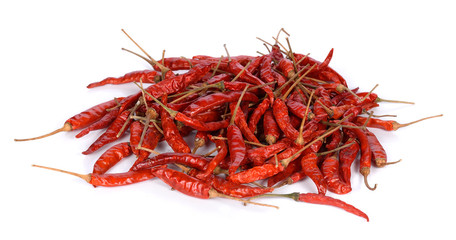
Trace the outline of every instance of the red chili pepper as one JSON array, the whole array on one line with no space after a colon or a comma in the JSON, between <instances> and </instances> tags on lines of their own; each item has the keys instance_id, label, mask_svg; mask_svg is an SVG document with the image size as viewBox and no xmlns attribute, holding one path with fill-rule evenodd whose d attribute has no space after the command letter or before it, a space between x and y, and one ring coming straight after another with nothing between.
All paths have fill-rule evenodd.
<instances>
[{"instance_id":1,"label":"red chili pepper","mask_svg":"<svg viewBox=\"0 0 456 240\"><path fill-rule=\"evenodd\" d=\"M104 115L101 119L90 125L78 133L75 137L78 138L82 137L86 135L92 131L102 129L107 127L115 120L118 115L119 111L119 108L115 108Z\"/></svg>"},{"instance_id":2,"label":"red chili pepper","mask_svg":"<svg viewBox=\"0 0 456 240\"><path fill-rule=\"evenodd\" d=\"M367 127L376 128L382 129L388 131L395 131L399 129L400 128L405 127L418 122L432 118L444 116L441 114L439 115L438 115L427 117L407 123L401 124L395 121L391 120L383 120L374 118L370 118L366 125ZM358 116L354 120L356 124L360 125L364 125L368 119L366 117Z\"/></svg>"},{"instance_id":3,"label":"red chili pepper","mask_svg":"<svg viewBox=\"0 0 456 240\"><path fill-rule=\"evenodd\" d=\"M273 82L275 79L272 72L273 72L272 67L272 56L270 55L266 55L264 58L260 68L260 79L264 80L266 82Z\"/></svg>"},{"instance_id":4,"label":"red chili pepper","mask_svg":"<svg viewBox=\"0 0 456 240\"><path fill-rule=\"evenodd\" d=\"M122 135L123 135L128 128L128 123L127 125L122 131L122 129L127 121L130 114L130 111L126 111L122 112L111 124L106 130L87 150L83 152L84 156L92 153L104 146L115 141Z\"/></svg>"},{"instance_id":5,"label":"red chili pepper","mask_svg":"<svg viewBox=\"0 0 456 240\"><path fill-rule=\"evenodd\" d=\"M306 111L307 107L303 103L296 101L292 99L288 99L286 104L290 112L302 119L306 116L303 115L307 112L308 113L307 118L307 119L311 120L314 116L313 112L310 109Z\"/></svg>"},{"instance_id":6,"label":"red chili pepper","mask_svg":"<svg viewBox=\"0 0 456 240\"><path fill-rule=\"evenodd\" d=\"M202 179L206 179L207 177L211 175L218 165L224 160L228 153L228 147L225 142L224 140L214 139L210 137L215 144L218 150L218 152L216 156L207 164L204 170L201 174L200 178Z\"/></svg>"},{"instance_id":7,"label":"red chili pepper","mask_svg":"<svg viewBox=\"0 0 456 240\"><path fill-rule=\"evenodd\" d=\"M190 153L191 151L190 147L188 145L183 138L178 129L173 119L170 114L165 108L161 108L160 114L164 137L166 141L173 150L178 153ZM165 106L167 103L167 96L165 95L162 100Z\"/></svg>"},{"instance_id":8,"label":"red chili pepper","mask_svg":"<svg viewBox=\"0 0 456 240\"><path fill-rule=\"evenodd\" d=\"M337 194L344 194L348 193L352 190L350 185L346 184L347 183L342 182L339 176L339 160L338 160L336 155L332 155L325 158L322 164L321 168L324 178L325 183L326 181L327 189L330 191Z\"/></svg>"},{"instance_id":9,"label":"red chili pepper","mask_svg":"<svg viewBox=\"0 0 456 240\"><path fill-rule=\"evenodd\" d=\"M241 109L238 109L235 118L235 122L244 137L249 141L259 143L259 141L256 137L255 135L250 129L247 122L244 114L242 110L241 112ZM236 106L236 105L233 101L229 106L232 113L233 114L235 110Z\"/></svg>"},{"instance_id":10,"label":"red chili pepper","mask_svg":"<svg viewBox=\"0 0 456 240\"><path fill-rule=\"evenodd\" d=\"M385 150L376 136L371 132L367 130L365 130L366 135L372 152L372 157L374 158L374 162L377 167L383 167L387 165L387 155ZM395 163L397 162L392 162Z\"/></svg>"},{"instance_id":11,"label":"red chili pepper","mask_svg":"<svg viewBox=\"0 0 456 240\"><path fill-rule=\"evenodd\" d=\"M269 109L264 113L263 120L263 129L264 133L266 142L269 144L274 144L280 136L281 132L274 117L273 113L271 109Z\"/></svg>"},{"instance_id":12,"label":"red chili pepper","mask_svg":"<svg viewBox=\"0 0 456 240\"><path fill-rule=\"evenodd\" d=\"M158 61L159 63L173 71L178 70L187 70L191 68L192 66L196 65L201 61L194 59L186 59L182 57L172 57L168 58L165 58ZM160 69L158 66L154 66L154 70L160 71Z\"/></svg>"},{"instance_id":13,"label":"red chili pepper","mask_svg":"<svg viewBox=\"0 0 456 240\"><path fill-rule=\"evenodd\" d=\"M321 171L318 167L317 165L318 161L318 157L316 153L312 152L307 154L302 157L301 162L302 168L306 175L314 182L317 187L319 195L320 194L326 195L327 185L325 181L324 182L324 177Z\"/></svg>"},{"instance_id":14,"label":"red chili pepper","mask_svg":"<svg viewBox=\"0 0 456 240\"><path fill-rule=\"evenodd\" d=\"M350 185L351 172L351 168L352 164L355 160L358 155L360 149L359 145L354 138L350 138L344 143L347 144L354 142L354 143L348 147L340 150L339 153L340 169L340 173L343 181L349 185Z\"/></svg>"},{"instance_id":15,"label":"red chili pepper","mask_svg":"<svg viewBox=\"0 0 456 240\"><path fill-rule=\"evenodd\" d=\"M151 170L154 175L160 179L174 189L180 192L190 196L199 198L206 199L210 198L210 193L209 193L212 188L211 186L203 181L196 178L190 176L186 174L172 169L164 168L155 168Z\"/></svg>"},{"instance_id":16,"label":"red chili pepper","mask_svg":"<svg viewBox=\"0 0 456 240\"><path fill-rule=\"evenodd\" d=\"M371 190L375 190L377 186L377 184L374 185L374 187L370 187L367 180L367 177L370 173L371 162L372 154L366 133L366 132L360 129L356 128L349 128L347 130L355 134L360 144L361 151L360 164L360 173L363 175L365 184L367 188ZM351 126L356 126L356 125L350 122L345 122L342 124L346 125Z\"/></svg>"},{"instance_id":17,"label":"red chili pepper","mask_svg":"<svg viewBox=\"0 0 456 240\"><path fill-rule=\"evenodd\" d=\"M199 155L188 153L163 153L144 160L135 165L132 169L136 171L139 170L152 168L157 166L164 165L172 163L176 163L185 165L189 167L198 169L203 170L208 163L208 159Z\"/></svg>"},{"instance_id":18,"label":"red chili pepper","mask_svg":"<svg viewBox=\"0 0 456 240\"><path fill-rule=\"evenodd\" d=\"M351 205L340 200L327 196L321 194L309 193L303 193L296 192L289 194L265 194L265 196L278 197L287 197L299 202L303 202L315 204L327 205L336 207L363 218L369 221L368 217L365 213Z\"/></svg>"},{"instance_id":19,"label":"red chili pepper","mask_svg":"<svg viewBox=\"0 0 456 240\"><path fill-rule=\"evenodd\" d=\"M274 190L273 188L269 188L253 187L245 185L234 183L226 180L220 177L214 176L211 182L212 187L219 192L220 192L226 195L238 198L245 198L257 196L268 193L272 192Z\"/></svg>"},{"instance_id":20,"label":"red chili pepper","mask_svg":"<svg viewBox=\"0 0 456 240\"><path fill-rule=\"evenodd\" d=\"M159 81L161 77L161 73L153 70L143 70L141 71L136 71L128 73L121 77L109 77L99 82L95 82L88 85L87 88L93 88L101 86L108 84L112 84L115 85L141 81L144 83L155 83Z\"/></svg>"},{"instance_id":21,"label":"red chili pepper","mask_svg":"<svg viewBox=\"0 0 456 240\"><path fill-rule=\"evenodd\" d=\"M269 177L267 181L267 185L268 187L272 187L278 183L287 179L293 174L302 169L301 164L299 161L292 161L284 170L280 172L273 176ZM275 187L278 188L279 186ZM283 183L288 183L286 182L285 182Z\"/></svg>"},{"instance_id":22,"label":"red chili pepper","mask_svg":"<svg viewBox=\"0 0 456 240\"><path fill-rule=\"evenodd\" d=\"M208 136L208 132L204 131L197 131L195 135L194 142L194 147L192 151L192 154L195 154L198 149L203 146L207 143L209 139Z\"/></svg>"},{"instance_id":23,"label":"red chili pepper","mask_svg":"<svg viewBox=\"0 0 456 240\"><path fill-rule=\"evenodd\" d=\"M257 125L260 120L260 119L269 107L270 106L270 102L268 98L265 98L255 109L250 116L248 124L249 129L254 133L256 132Z\"/></svg>"},{"instance_id":24,"label":"red chili pepper","mask_svg":"<svg viewBox=\"0 0 456 240\"><path fill-rule=\"evenodd\" d=\"M107 112L106 110L115 107L118 103L118 99L114 99L97 105L90 108L66 120L62 128L56 130L52 132L38 137L23 139L13 139L16 141L26 141L39 139L47 137L63 131L71 131L84 128L96 122L102 118Z\"/></svg>"},{"instance_id":25,"label":"red chili pepper","mask_svg":"<svg viewBox=\"0 0 456 240\"><path fill-rule=\"evenodd\" d=\"M231 174L225 178L229 181L240 184L249 183L259 180L262 180L275 175L283 170L283 166L281 164L265 163L265 164L258 166L253 167L248 169L234 174Z\"/></svg>"},{"instance_id":26,"label":"red chili pepper","mask_svg":"<svg viewBox=\"0 0 456 240\"><path fill-rule=\"evenodd\" d=\"M154 150L157 146L161 138L161 135L159 131L154 127L150 126L151 127L148 127L144 135L143 141L141 145L141 149L139 149L139 154L137 159L133 165L132 164L132 168L147 158L151 154L151 150Z\"/></svg>"},{"instance_id":27,"label":"red chili pepper","mask_svg":"<svg viewBox=\"0 0 456 240\"><path fill-rule=\"evenodd\" d=\"M132 154L132 150L129 143L127 142L122 142L111 147L101 155L95 163L93 169L92 174L96 174L100 175L104 174L122 159L131 155Z\"/></svg>"},{"instance_id":28,"label":"red chili pepper","mask_svg":"<svg viewBox=\"0 0 456 240\"><path fill-rule=\"evenodd\" d=\"M60 172L76 176L84 180L94 186L113 187L122 186L140 182L145 181L151 179L155 177L149 169L144 170L140 171L130 171L121 173L101 174L81 174L67 171L59 169L42 166L36 165L32 165L32 166Z\"/></svg>"},{"instance_id":29,"label":"red chili pepper","mask_svg":"<svg viewBox=\"0 0 456 240\"><path fill-rule=\"evenodd\" d=\"M234 102L238 100L242 93L243 92L237 91L239 92L233 92L215 93L202 97L198 99L187 107L182 113L186 115L191 117L197 114L214 108L222 105L226 103ZM246 92L243 98L243 101L252 102L258 102L258 97L252 93Z\"/></svg>"},{"instance_id":30,"label":"red chili pepper","mask_svg":"<svg viewBox=\"0 0 456 240\"><path fill-rule=\"evenodd\" d=\"M278 70L280 70L289 80L294 74L295 76L295 72L293 63L289 59L283 58L278 62L277 66Z\"/></svg>"},{"instance_id":31,"label":"red chili pepper","mask_svg":"<svg viewBox=\"0 0 456 240\"><path fill-rule=\"evenodd\" d=\"M289 138L293 140L296 140L299 134L299 132L291 125L290 118L288 114L288 110L286 105L284 101L279 98L274 101L273 107L273 111L274 117L280 129L284 134L287 138Z\"/></svg>"},{"instance_id":32,"label":"red chili pepper","mask_svg":"<svg viewBox=\"0 0 456 240\"><path fill-rule=\"evenodd\" d=\"M287 138L284 138L273 144L266 146L248 150L247 153L247 158L251 160L252 161L254 165L259 166L257 165L262 165L266 159L268 159L276 154L277 154L284 150L291 145L292 142L293 141Z\"/></svg>"},{"instance_id":33,"label":"red chili pepper","mask_svg":"<svg viewBox=\"0 0 456 240\"><path fill-rule=\"evenodd\" d=\"M325 146L327 150L331 150L337 148L342 140L342 132L340 131L335 131L334 133L330 135L331 139Z\"/></svg>"},{"instance_id":34,"label":"red chili pepper","mask_svg":"<svg viewBox=\"0 0 456 240\"><path fill-rule=\"evenodd\" d=\"M143 130L143 125L138 121L133 121L130 126L130 142L131 148L133 153L137 156L139 155L139 151L137 148L140 141Z\"/></svg>"}]
</instances>

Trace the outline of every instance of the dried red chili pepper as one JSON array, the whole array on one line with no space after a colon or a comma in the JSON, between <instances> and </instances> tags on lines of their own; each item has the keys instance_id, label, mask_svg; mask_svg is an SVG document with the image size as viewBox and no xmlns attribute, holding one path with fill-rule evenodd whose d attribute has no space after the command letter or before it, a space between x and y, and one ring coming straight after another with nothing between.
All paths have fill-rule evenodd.
<instances>
[{"instance_id":1,"label":"dried red chili pepper","mask_svg":"<svg viewBox=\"0 0 456 240\"><path fill-rule=\"evenodd\" d=\"M315 204L327 205L336 207L363 218L369 221L368 217L365 213L351 205L340 200L327 196L321 194L309 193L303 193L296 192L288 194L265 194L262 196L269 197L287 197L299 202L303 202Z\"/></svg>"},{"instance_id":2,"label":"dried red chili pepper","mask_svg":"<svg viewBox=\"0 0 456 240\"><path fill-rule=\"evenodd\" d=\"M178 153L190 153L191 151L190 147L188 145L183 138L178 129L173 119L166 109L162 107L160 113L164 137L166 141L173 150ZM162 100L164 105L168 104L167 103L167 97L165 94Z\"/></svg>"},{"instance_id":3,"label":"dried red chili pepper","mask_svg":"<svg viewBox=\"0 0 456 240\"><path fill-rule=\"evenodd\" d=\"M407 123L403 124L401 124L395 121L391 120L383 120L375 118L370 118L368 122L366 117L358 116L354 120L356 124L361 125L362 125L366 124L366 127L377 128L388 131L395 131L402 127L405 127L418 122L432 118L444 116L441 114L439 115L438 115L427 117ZM367 120L367 124L366 123Z\"/></svg>"},{"instance_id":4,"label":"dried red chili pepper","mask_svg":"<svg viewBox=\"0 0 456 240\"><path fill-rule=\"evenodd\" d=\"M93 169L92 174L96 174L100 175L104 174L122 159L131 155L132 153L132 148L131 148L129 143L127 142L122 142L111 147L101 155L95 163Z\"/></svg>"},{"instance_id":5,"label":"dried red chili pepper","mask_svg":"<svg viewBox=\"0 0 456 240\"><path fill-rule=\"evenodd\" d=\"M353 143L353 144L346 148L340 150L339 152L340 170L340 174L342 178L343 181L349 185L350 185L351 172L351 168L352 164L355 160L358 155L360 149L359 145L354 138L350 138L344 143L347 144Z\"/></svg>"},{"instance_id":6,"label":"dried red chili pepper","mask_svg":"<svg viewBox=\"0 0 456 240\"><path fill-rule=\"evenodd\" d=\"M201 179L205 179L210 176L219 164L224 160L228 153L228 147L224 140L216 139L215 139L210 136L209 138L214 142L218 150L218 152L216 156L205 166L205 168L199 177Z\"/></svg>"},{"instance_id":7,"label":"dried red chili pepper","mask_svg":"<svg viewBox=\"0 0 456 240\"><path fill-rule=\"evenodd\" d=\"M130 143L132 151L136 156L139 155L139 151L137 148L140 141L143 130L143 125L138 121L133 121L130 126Z\"/></svg>"},{"instance_id":8,"label":"dried red chili pepper","mask_svg":"<svg viewBox=\"0 0 456 240\"><path fill-rule=\"evenodd\" d=\"M344 194L348 193L352 190L350 185L342 181L341 180L339 176L339 160L338 160L336 155L332 155L325 158L321 166L321 173L322 171L324 177L324 181L326 182L327 189L332 192L338 194Z\"/></svg>"},{"instance_id":9,"label":"dried red chili pepper","mask_svg":"<svg viewBox=\"0 0 456 240\"><path fill-rule=\"evenodd\" d=\"M117 98L112 100L99 104L88 109L66 120L62 128L56 130L52 132L38 137L23 139L13 139L16 141L26 141L39 139L47 137L63 131L71 131L84 128L96 122L104 116L107 112L106 110L114 107L118 105L119 98Z\"/></svg>"},{"instance_id":10,"label":"dried red chili pepper","mask_svg":"<svg viewBox=\"0 0 456 240\"><path fill-rule=\"evenodd\" d=\"M281 134L281 132L277 123L275 120L273 113L271 109L269 109L264 113L263 120L263 129L265 137L266 142L269 144L274 144L279 138Z\"/></svg>"},{"instance_id":11,"label":"dried red chili pepper","mask_svg":"<svg viewBox=\"0 0 456 240\"><path fill-rule=\"evenodd\" d=\"M93 88L109 84L111 84L115 85L141 81L144 83L155 83L159 81L161 77L161 73L153 70L144 70L140 71L136 71L128 73L123 76L119 77L109 77L103 80L98 82L91 83L86 87L89 88Z\"/></svg>"},{"instance_id":12,"label":"dried red chili pepper","mask_svg":"<svg viewBox=\"0 0 456 240\"><path fill-rule=\"evenodd\" d=\"M196 154L186 153L163 153L144 160L135 165L132 170L138 171L136 170L149 169L158 166L173 163L182 164L192 168L197 168L195 169L203 170L207 164L209 160L206 158Z\"/></svg>"},{"instance_id":13,"label":"dried red chili pepper","mask_svg":"<svg viewBox=\"0 0 456 240\"><path fill-rule=\"evenodd\" d=\"M234 120L236 124L239 128L242 134L247 140L252 142L259 143L259 141L256 137L255 135L250 129L247 122L244 114L243 111L240 110L242 109L238 109ZM236 108L236 104L231 102L229 106L232 113L233 114Z\"/></svg>"},{"instance_id":14,"label":"dried red chili pepper","mask_svg":"<svg viewBox=\"0 0 456 240\"><path fill-rule=\"evenodd\" d=\"M221 106L226 103L235 102L238 100L242 93L243 92L237 91L238 92L233 92L215 93L202 97L198 99L187 107L182 113L190 117L194 116L199 113L212 109L216 107ZM258 102L258 97L252 93L246 92L243 98L243 101L252 102Z\"/></svg>"},{"instance_id":15,"label":"dried red chili pepper","mask_svg":"<svg viewBox=\"0 0 456 240\"><path fill-rule=\"evenodd\" d=\"M251 186L239 184L225 180L225 179L217 176L213 176L213 178L211 182L212 187L219 192L220 192L226 195L238 198L246 198L253 197L272 192L275 189L271 188L251 187Z\"/></svg>"},{"instance_id":16,"label":"dried red chili pepper","mask_svg":"<svg viewBox=\"0 0 456 240\"><path fill-rule=\"evenodd\" d=\"M372 154L366 133L366 132L358 128L350 128L346 130L349 131L355 134L360 144L361 151L360 164L360 172L363 176L364 178L364 182L367 188L371 190L375 190L377 186L377 184L375 184L373 188L368 184L367 177L370 173L371 162ZM352 126L356 126L356 125L350 122L344 122L344 125Z\"/></svg>"},{"instance_id":17,"label":"dried red chili pepper","mask_svg":"<svg viewBox=\"0 0 456 240\"><path fill-rule=\"evenodd\" d=\"M101 136L90 146L89 147L86 151L82 152L85 155L91 154L107 144L111 143L117 140L120 136L124 134L128 126L123 129L125 130L122 130L122 129L127 121L130 114L130 111L126 111L122 112L111 124Z\"/></svg>"},{"instance_id":18,"label":"dried red chili pepper","mask_svg":"<svg viewBox=\"0 0 456 240\"><path fill-rule=\"evenodd\" d=\"M86 135L92 131L102 129L107 127L115 120L118 115L119 111L119 108L114 108L116 109L111 110L101 118L101 119L90 125L78 133L75 137L78 138L82 137Z\"/></svg>"},{"instance_id":19,"label":"dried red chili pepper","mask_svg":"<svg viewBox=\"0 0 456 240\"><path fill-rule=\"evenodd\" d=\"M292 142L293 141L287 138L284 138L273 144L266 146L248 150L247 153L247 158L251 160L255 166L261 165L265 162L264 161L279 153L284 150L291 145Z\"/></svg>"},{"instance_id":20,"label":"dried red chili pepper","mask_svg":"<svg viewBox=\"0 0 456 240\"><path fill-rule=\"evenodd\" d=\"M234 174L230 174L226 179L229 181L240 184L249 183L259 180L262 180L275 175L283 170L283 168L282 164L265 163L265 164L258 166L253 167L248 169Z\"/></svg>"},{"instance_id":21,"label":"dried red chili pepper","mask_svg":"<svg viewBox=\"0 0 456 240\"><path fill-rule=\"evenodd\" d=\"M258 105L250 116L248 124L249 129L254 133L256 132L257 125L260 120L260 119L269 107L270 106L270 102L268 98L266 98Z\"/></svg>"},{"instance_id":22,"label":"dried red chili pepper","mask_svg":"<svg viewBox=\"0 0 456 240\"><path fill-rule=\"evenodd\" d=\"M288 114L288 110L286 105L284 101L279 98L274 101L273 108L273 114L277 124L286 137L293 140L296 140L299 134L298 130L297 130L291 125L290 118Z\"/></svg>"},{"instance_id":23,"label":"dried red chili pepper","mask_svg":"<svg viewBox=\"0 0 456 240\"><path fill-rule=\"evenodd\" d=\"M267 181L267 185L268 187L272 187L278 183L288 178L293 174L302 169L301 164L299 161L292 161L284 170L280 172L273 176L269 177ZM279 186L274 187L277 188L281 186ZM285 181L284 184L286 183Z\"/></svg>"},{"instance_id":24,"label":"dried red chili pepper","mask_svg":"<svg viewBox=\"0 0 456 240\"><path fill-rule=\"evenodd\" d=\"M127 185L144 181L151 179L155 177L149 169L144 170L140 171L130 171L121 173L101 174L81 174L67 171L59 169L53 168L37 165L32 165L33 167L37 167L55 171L64 173L79 177L94 186L112 187L121 186Z\"/></svg>"},{"instance_id":25,"label":"dried red chili pepper","mask_svg":"<svg viewBox=\"0 0 456 240\"><path fill-rule=\"evenodd\" d=\"M324 178L323 174L317 165L318 161L318 157L316 153L312 152L307 154L302 157L301 162L302 168L306 175L314 182L317 187L318 193L321 194L325 195L326 193L327 188L327 184L324 180Z\"/></svg>"},{"instance_id":26,"label":"dried red chili pepper","mask_svg":"<svg viewBox=\"0 0 456 240\"><path fill-rule=\"evenodd\" d=\"M148 127L144 135L144 137L140 147L138 157L134 164L133 163L132 168L144 160L150 155L152 150L154 150L157 146L160 140L162 135L160 133L155 127L151 126L152 127Z\"/></svg>"}]
</instances>

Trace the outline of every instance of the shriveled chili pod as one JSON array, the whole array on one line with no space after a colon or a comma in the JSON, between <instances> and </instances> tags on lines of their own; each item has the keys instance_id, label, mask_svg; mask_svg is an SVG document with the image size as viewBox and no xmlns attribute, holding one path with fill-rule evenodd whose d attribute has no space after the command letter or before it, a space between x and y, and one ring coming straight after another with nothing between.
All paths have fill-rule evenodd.
<instances>
[{"instance_id":1,"label":"shriveled chili pod","mask_svg":"<svg viewBox=\"0 0 456 240\"><path fill-rule=\"evenodd\" d=\"M136 165L131 169L135 171L145 169L149 169L157 166L171 164L169 163L180 164L185 165L189 167L198 169L203 170L206 166L209 161L210 160L197 154L185 153L173 153L163 153L144 160Z\"/></svg>"},{"instance_id":2,"label":"shriveled chili pod","mask_svg":"<svg viewBox=\"0 0 456 240\"><path fill-rule=\"evenodd\" d=\"M276 143L279 138L281 134L281 133L280 129L275 120L273 113L271 109L269 109L264 113L263 120L263 129L265 137L265 139L268 144L272 144Z\"/></svg>"},{"instance_id":3,"label":"shriveled chili pod","mask_svg":"<svg viewBox=\"0 0 456 240\"><path fill-rule=\"evenodd\" d=\"M161 72L159 72L152 70L144 70L140 71L135 71L128 73L123 76L119 77L110 77L104 79L104 80L97 82L91 83L86 87L89 88L93 88L106 85L111 84L115 85L141 81L144 83L155 83L159 81L161 77Z\"/></svg>"},{"instance_id":4,"label":"shriveled chili pod","mask_svg":"<svg viewBox=\"0 0 456 240\"><path fill-rule=\"evenodd\" d=\"M64 125L60 128L50 133L37 137L30 138L24 139L13 139L16 141L24 141L35 140L47 137L55 134L60 132L77 130L82 129L99 120L108 112L106 110L117 106L118 102L124 98L117 98L112 100L99 104L73 116L65 121Z\"/></svg>"}]
</instances>

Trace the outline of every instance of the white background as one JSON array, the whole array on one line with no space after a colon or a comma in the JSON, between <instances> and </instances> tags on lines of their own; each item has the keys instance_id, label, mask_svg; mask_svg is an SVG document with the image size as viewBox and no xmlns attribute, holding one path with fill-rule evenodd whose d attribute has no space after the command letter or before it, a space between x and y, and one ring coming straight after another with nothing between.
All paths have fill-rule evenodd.
<instances>
[{"instance_id":1,"label":"white background","mask_svg":"<svg viewBox=\"0 0 456 240\"><path fill-rule=\"evenodd\" d=\"M1 152L0 169L0 239L137 239L141 238L184 239L299 239L303 238L376 239L422 238L445 239L454 238L455 199L454 194L454 175L456 160L454 152L455 120L454 102L456 40L454 33L456 18L450 1L384 1L380 3L311 1L206 1L151 1L147 2L83 1L73 4L49 1L5 1L0 4L0 70L2 78L0 140ZM190 56L201 54L219 56L225 53L222 45L226 43L231 55L257 55L256 51L266 51L257 36L271 41L282 26L289 32L293 50L323 60L330 48L335 49L331 66L347 79L349 86L368 92L378 82L377 94L382 98L414 101L415 105L382 103L376 114L398 114L397 121L403 123L427 116L444 113L444 117L427 121L393 132L374 131L388 152L390 161L404 159L401 163L380 169L373 168L369 179L371 184L378 183L377 190L371 191L365 188L359 175L354 168L353 191L345 196L330 195L355 205L369 215L370 223L336 208L294 202L288 199L264 199L260 201L280 206L280 210L251 206L245 207L236 202L222 199L200 200L184 196L155 180L119 188L95 188L78 178L31 167L32 163L50 166L87 174L102 151L86 156L81 154L101 132L93 133L82 139L74 139L75 133L64 133L35 142L13 142L14 138L33 137L60 127L67 118L94 105L117 96L125 96L138 90L133 86L109 86L97 89L85 89L86 84L111 76L118 76L131 71L149 68L142 60L121 50L122 47L140 52L121 32L122 27L153 56L158 60L164 48L168 57ZM307 180L302 183L282 188L278 192L315 192L314 186ZM116 167L115 171L124 171L135 159L129 158Z\"/></svg>"}]
</instances>

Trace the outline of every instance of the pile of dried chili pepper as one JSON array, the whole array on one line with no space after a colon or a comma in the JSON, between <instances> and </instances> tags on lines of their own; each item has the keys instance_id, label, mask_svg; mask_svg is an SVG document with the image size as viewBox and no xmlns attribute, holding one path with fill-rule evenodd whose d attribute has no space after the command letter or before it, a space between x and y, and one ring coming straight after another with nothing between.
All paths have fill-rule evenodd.
<instances>
[{"instance_id":1,"label":"pile of dried chili pepper","mask_svg":"<svg viewBox=\"0 0 456 240\"><path fill-rule=\"evenodd\" d=\"M146 56L127 50L150 63L151 69L128 73L120 77L110 77L98 82L88 84L88 88L100 87L109 84L135 83L138 87L137 93L127 96L122 96L95 106L68 119L62 128L41 137L15 140L22 141L41 138L63 131L83 130L75 137L81 137L95 130L105 129L83 154L97 153L102 149L106 149L94 164L92 173L83 175L47 167L42 167L75 175L82 178L94 186L112 187L140 182L156 177L182 193L199 198L226 197L254 204L250 199L279 196L292 198L297 201L335 206L368 220L367 215L351 205L326 195L328 191L335 194L348 194L351 190L352 164L357 161L367 189L374 190L377 185L371 186L367 180L371 166L382 167L394 163L387 160L387 154L379 141L369 128L393 131L416 122L402 124L373 115L372 111L383 100L372 91L362 92L357 88L350 88L344 78L329 66L333 53L332 49L322 62L306 55L293 52L286 36L287 45L280 43L277 35L273 44L262 40L268 51L257 56L229 56L215 57L200 55L191 58L167 57L157 61L138 46ZM312 181L315 185L315 193L274 194L274 189L291 184L298 184L302 181ZM111 168L123 159L133 154L136 160L128 171L121 173L107 173ZM162 140L170 146L171 152L158 153L154 150ZM216 147L210 153L199 153L198 148L210 144ZM116 142L124 134L129 134L129 142ZM187 142L185 137L193 132L195 137L193 143ZM443 115L438 115L418 120L422 120Z\"/></svg>"}]
</instances>

